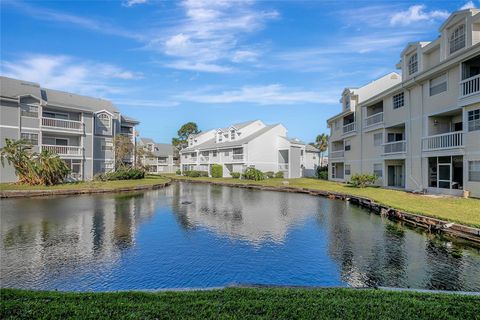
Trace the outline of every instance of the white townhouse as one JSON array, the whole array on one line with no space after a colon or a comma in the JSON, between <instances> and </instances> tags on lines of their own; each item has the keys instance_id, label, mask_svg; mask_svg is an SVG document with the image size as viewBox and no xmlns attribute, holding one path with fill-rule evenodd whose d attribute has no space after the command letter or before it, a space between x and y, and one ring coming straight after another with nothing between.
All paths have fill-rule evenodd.
<instances>
[{"instance_id":1,"label":"white townhouse","mask_svg":"<svg viewBox=\"0 0 480 320\"><path fill-rule=\"evenodd\" d=\"M422 192L460 195L467 193L474 197L480 197L480 9L466 9L454 13L441 25L438 38L430 42L409 43L401 54L401 59L397 66L401 71L401 79L393 73L358 89L345 89L341 97L342 112L327 121L331 131L329 146L329 179L347 182L354 173L374 173L379 177L378 184L382 186Z\"/></svg>"},{"instance_id":2,"label":"white townhouse","mask_svg":"<svg viewBox=\"0 0 480 320\"><path fill-rule=\"evenodd\" d=\"M111 101L44 88L36 83L4 77L0 77L0 148L4 146L6 138L13 139L25 139L33 145L33 150L37 152L46 149L58 154L67 164L71 168L70 180L79 180L92 179L95 174L114 170L114 136L119 134L129 136L135 143L137 121L122 115ZM17 180L13 167L5 161L5 166L0 165L0 182L12 182ZM134 163L134 155L129 155L124 161L128 163Z\"/></svg>"},{"instance_id":3,"label":"white townhouse","mask_svg":"<svg viewBox=\"0 0 480 320\"><path fill-rule=\"evenodd\" d=\"M319 150L305 144L297 139L287 138L287 130L282 124L266 125L261 120L257 120L232 125L228 127L206 131L196 135L191 135L188 139L188 147L180 151L181 170L197 170L210 172L211 164L219 164L223 166L223 177L229 177L232 172L242 173L248 167L253 167L264 172L271 171L275 172L282 171L285 178L296 178L304 176L313 176L319 163Z\"/></svg>"},{"instance_id":4,"label":"white townhouse","mask_svg":"<svg viewBox=\"0 0 480 320\"><path fill-rule=\"evenodd\" d=\"M143 165L148 167L149 173L157 174L166 173L175 173L180 167L178 163L178 155L176 155L175 148L172 144L156 143L153 139L141 137L138 141L138 146L143 148L149 154L141 156L141 161Z\"/></svg>"}]
</instances>

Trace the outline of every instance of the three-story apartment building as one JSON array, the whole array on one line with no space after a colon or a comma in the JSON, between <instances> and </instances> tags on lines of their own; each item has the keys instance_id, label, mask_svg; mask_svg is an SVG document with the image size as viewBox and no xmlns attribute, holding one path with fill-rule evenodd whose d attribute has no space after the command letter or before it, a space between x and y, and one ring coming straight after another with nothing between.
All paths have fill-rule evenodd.
<instances>
[{"instance_id":1,"label":"three-story apartment building","mask_svg":"<svg viewBox=\"0 0 480 320\"><path fill-rule=\"evenodd\" d=\"M259 120L230 125L229 127L210 130L196 135L191 135L188 140L188 147L180 151L181 170L197 170L210 172L211 164L219 164L223 166L223 177L229 177L232 172L242 173L248 167L253 167L264 172L271 171L275 172L282 171L285 178L295 178L305 176L313 176L319 163L319 151L311 146L306 145L298 139L291 139L287 137L287 130L282 124L268 125Z\"/></svg>"},{"instance_id":2,"label":"three-story apartment building","mask_svg":"<svg viewBox=\"0 0 480 320\"><path fill-rule=\"evenodd\" d=\"M471 196L480 197L480 9L468 9L455 12L440 27L440 35L435 41L409 43L401 54L401 61L396 65L402 72L401 80L391 82L371 94L362 96L361 92L371 85L352 90L346 89L341 99L345 111L327 121L331 131L329 155L329 179L347 182L354 173L375 173L379 178L378 185L415 191L456 195L461 195L467 190Z\"/></svg>"},{"instance_id":3,"label":"three-story apartment building","mask_svg":"<svg viewBox=\"0 0 480 320\"><path fill-rule=\"evenodd\" d=\"M6 138L13 139L25 139L33 145L33 151L38 152L45 149L58 154L69 165L71 172L69 179L76 180L92 179L95 174L114 170L114 135L121 134L129 136L134 143L136 134L135 127L138 121L121 115L117 108L110 101L44 88L35 83L0 76L0 147L3 147ZM0 182L11 182L17 179L13 168L5 162L5 166L0 166ZM133 162L133 154L124 161Z\"/></svg>"},{"instance_id":4,"label":"three-story apartment building","mask_svg":"<svg viewBox=\"0 0 480 320\"><path fill-rule=\"evenodd\" d=\"M148 171L153 174L170 173L175 173L180 167L178 163L178 153L175 152L175 148L172 144L157 143L151 138L139 138L138 145L143 148L146 152L146 154L142 155L141 161L143 165L148 167Z\"/></svg>"}]
</instances>

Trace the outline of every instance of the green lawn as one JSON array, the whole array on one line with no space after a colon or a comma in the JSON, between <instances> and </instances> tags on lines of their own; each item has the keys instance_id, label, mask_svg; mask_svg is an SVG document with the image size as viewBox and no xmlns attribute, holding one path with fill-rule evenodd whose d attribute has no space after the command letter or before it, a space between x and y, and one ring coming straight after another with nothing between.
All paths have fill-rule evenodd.
<instances>
[{"instance_id":1,"label":"green lawn","mask_svg":"<svg viewBox=\"0 0 480 320\"><path fill-rule=\"evenodd\" d=\"M154 176L148 176L143 179L133 180L101 181L92 181L73 183L68 183L52 186L47 187L43 186L33 186L5 183L0 183L0 191L21 190L21 191L36 190L55 190L96 189L111 189L113 190L119 188L142 186L147 186L151 185L164 183L170 180L164 177Z\"/></svg>"},{"instance_id":2,"label":"green lawn","mask_svg":"<svg viewBox=\"0 0 480 320\"><path fill-rule=\"evenodd\" d=\"M477 319L480 315L480 297L449 294L415 293L411 292L397 292L369 289L278 289L230 288L221 290L146 293L140 292L94 293L70 293L26 291L7 289L1 289L1 305L0 318L5 319L184 319L439 319Z\"/></svg>"},{"instance_id":3,"label":"green lawn","mask_svg":"<svg viewBox=\"0 0 480 320\"><path fill-rule=\"evenodd\" d=\"M367 197L379 203L401 210L428 216L472 226L480 227L480 200L471 198L467 199L455 197L435 197L422 195L418 195L401 191L370 187L368 188L355 188L345 184L316 179L300 178L298 179L288 179L289 187L300 187L359 196ZM270 179L262 181L252 181L227 178L191 178L176 176L176 178L206 181L223 182L243 184L252 184L281 187L284 179Z\"/></svg>"}]
</instances>

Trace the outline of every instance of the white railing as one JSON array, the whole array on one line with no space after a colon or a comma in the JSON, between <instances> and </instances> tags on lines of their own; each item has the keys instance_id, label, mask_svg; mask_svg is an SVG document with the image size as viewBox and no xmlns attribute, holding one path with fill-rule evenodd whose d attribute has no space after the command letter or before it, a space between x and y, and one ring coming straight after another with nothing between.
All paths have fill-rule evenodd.
<instances>
[{"instance_id":1,"label":"white railing","mask_svg":"<svg viewBox=\"0 0 480 320\"><path fill-rule=\"evenodd\" d=\"M52 145L42 145L41 148L57 154L62 155L81 156L83 151L83 148L79 146L72 146Z\"/></svg>"},{"instance_id":2,"label":"white railing","mask_svg":"<svg viewBox=\"0 0 480 320\"><path fill-rule=\"evenodd\" d=\"M480 74L475 76L474 76L461 81L460 82L460 96L461 98L470 96L474 94L480 93Z\"/></svg>"},{"instance_id":3,"label":"white railing","mask_svg":"<svg viewBox=\"0 0 480 320\"><path fill-rule=\"evenodd\" d=\"M201 156L200 159L201 162L209 162L209 156Z\"/></svg>"},{"instance_id":4,"label":"white railing","mask_svg":"<svg viewBox=\"0 0 480 320\"><path fill-rule=\"evenodd\" d=\"M42 126L45 127L57 128L61 129L76 130L82 130L83 128L83 123L79 121L68 120L42 117Z\"/></svg>"},{"instance_id":5,"label":"white railing","mask_svg":"<svg viewBox=\"0 0 480 320\"><path fill-rule=\"evenodd\" d=\"M68 174L67 179L68 180L81 180L82 178L82 174L80 173L76 173L72 172Z\"/></svg>"},{"instance_id":6,"label":"white railing","mask_svg":"<svg viewBox=\"0 0 480 320\"><path fill-rule=\"evenodd\" d=\"M355 122L353 122L349 124L343 126L343 133L346 133L351 132L355 130Z\"/></svg>"},{"instance_id":7,"label":"white railing","mask_svg":"<svg viewBox=\"0 0 480 320\"><path fill-rule=\"evenodd\" d=\"M405 152L406 150L406 141L404 140L400 141L390 142L384 144L384 154L401 153Z\"/></svg>"},{"instance_id":8,"label":"white railing","mask_svg":"<svg viewBox=\"0 0 480 320\"><path fill-rule=\"evenodd\" d=\"M288 171L289 169L289 164L287 163L279 163L278 166L278 170L281 171Z\"/></svg>"},{"instance_id":9,"label":"white railing","mask_svg":"<svg viewBox=\"0 0 480 320\"><path fill-rule=\"evenodd\" d=\"M430 136L423 138L423 149L424 151L445 149L461 147L463 146L463 131L453 132L442 134Z\"/></svg>"},{"instance_id":10,"label":"white railing","mask_svg":"<svg viewBox=\"0 0 480 320\"><path fill-rule=\"evenodd\" d=\"M244 157L244 155L242 154L233 154L232 157L232 161L243 161Z\"/></svg>"},{"instance_id":11,"label":"white railing","mask_svg":"<svg viewBox=\"0 0 480 320\"><path fill-rule=\"evenodd\" d=\"M190 158L189 158L187 162L197 162L197 157L192 157Z\"/></svg>"},{"instance_id":12,"label":"white railing","mask_svg":"<svg viewBox=\"0 0 480 320\"><path fill-rule=\"evenodd\" d=\"M336 150L338 151L333 151L329 153L330 158L343 158L344 156L344 150Z\"/></svg>"},{"instance_id":13,"label":"white railing","mask_svg":"<svg viewBox=\"0 0 480 320\"><path fill-rule=\"evenodd\" d=\"M383 112L380 112L365 118L364 121L365 127L371 126L378 123L382 123L383 121Z\"/></svg>"}]
</instances>

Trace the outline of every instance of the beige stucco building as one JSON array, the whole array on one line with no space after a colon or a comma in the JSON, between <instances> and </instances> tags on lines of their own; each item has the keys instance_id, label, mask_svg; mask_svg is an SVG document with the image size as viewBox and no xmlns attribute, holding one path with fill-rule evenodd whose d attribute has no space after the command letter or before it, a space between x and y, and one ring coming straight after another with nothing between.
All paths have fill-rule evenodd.
<instances>
[{"instance_id":1,"label":"beige stucco building","mask_svg":"<svg viewBox=\"0 0 480 320\"><path fill-rule=\"evenodd\" d=\"M422 192L461 195L467 190L471 196L480 197L480 9L468 9L455 12L441 25L439 37L433 41L409 43L401 54L401 59L397 66L402 74L391 73L361 88L346 88L341 96L342 112L328 120L331 136L329 144L329 176L331 180L348 181L354 173L374 173L379 177L377 183L382 186Z\"/></svg>"}]
</instances>

